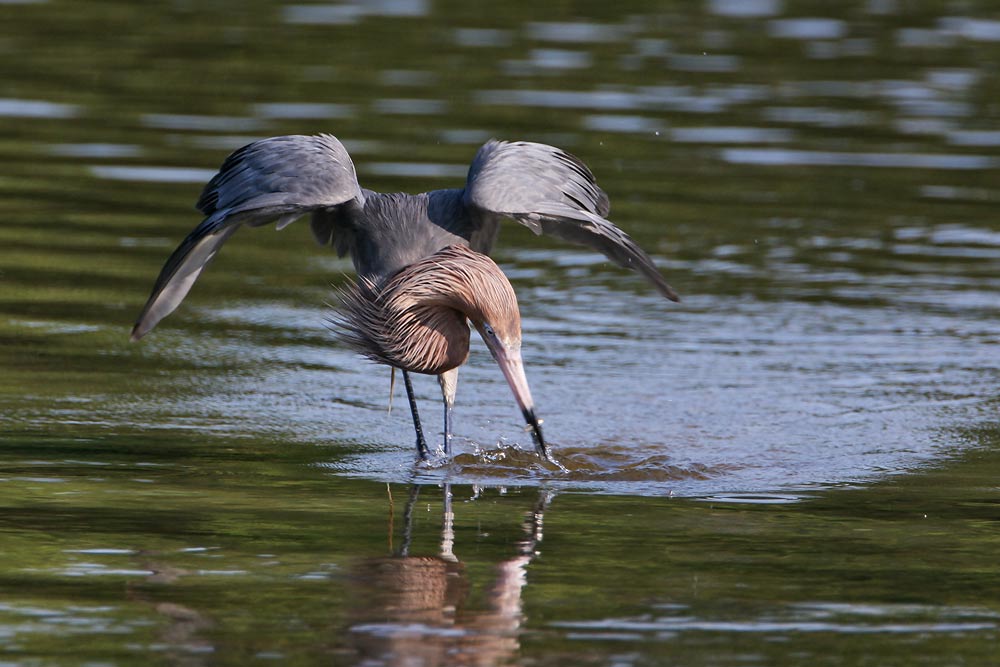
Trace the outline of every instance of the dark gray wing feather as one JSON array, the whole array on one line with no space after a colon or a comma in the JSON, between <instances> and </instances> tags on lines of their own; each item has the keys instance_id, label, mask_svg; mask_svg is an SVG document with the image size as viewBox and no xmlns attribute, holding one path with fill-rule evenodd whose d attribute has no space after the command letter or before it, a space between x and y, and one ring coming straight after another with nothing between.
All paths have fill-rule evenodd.
<instances>
[{"instance_id":1,"label":"dark gray wing feather","mask_svg":"<svg viewBox=\"0 0 1000 667\"><path fill-rule=\"evenodd\" d=\"M492 140L481 147L470 166L464 197L466 206L511 218L528 227L537 234L546 234L597 250L620 266L636 270L650 280L659 292L668 299L678 301L678 296L666 282L649 257L630 236L606 219L610 209L608 197L596 184L594 176L584 163L574 156L552 146L528 142L503 142Z\"/></svg>"},{"instance_id":2,"label":"dark gray wing feather","mask_svg":"<svg viewBox=\"0 0 1000 667\"><path fill-rule=\"evenodd\" d=\"M196 205L206 217L182 242L166 262L132 331L131 340L139 339L180 304L204 268L228 238L243 224L259 226L276 221L279 230L308 212L321 212L355 200L360 204L365 200L352 162L341 142L331 135L305 136L295 135L270 138L252 143L237 150L226 159L219 171L205 187Z\"/></svg>"},{"instance_id":3,"label":"dark gray wing feather","mask_svg":"<svg viewBox=\"0 0 1000 667\"><path fill-rule=\"evenodd\" d=\"M237 150L226 159L218 172L205 187L195 206L208 217L222 215L226 218L254 226L264 224L284 215L301 214L317 208L340 204L355 198L363 198L352 161L342 143L332 135L323 134L315 136L294 135L274 137L252 143Z\"/></svg>"}]
</instances>

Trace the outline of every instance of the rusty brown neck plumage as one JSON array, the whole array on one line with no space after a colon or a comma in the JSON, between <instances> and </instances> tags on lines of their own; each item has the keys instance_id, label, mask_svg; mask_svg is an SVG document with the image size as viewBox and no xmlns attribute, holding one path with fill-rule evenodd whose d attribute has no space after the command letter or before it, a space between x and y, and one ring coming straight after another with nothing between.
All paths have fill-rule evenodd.
<instances>
[{"instance_id":1,"label":"rusty brown neck plumage","mask_svg":"<svg viewBox=\"0 0 1000 667\"><path fill-rule=\"evenodd\" d=\"M467 319L475 323L490 322L503 340L520 340L520 318L514 293L507 278L491 259L464 246L450 246L405 268L380 287L364 282L352 285L340 292L341 309L332 320L339 337L358 352L375 361L413 372L432 374L441 374L464 363L469 353L470 334Z\"/></svg>"}]
</instances>

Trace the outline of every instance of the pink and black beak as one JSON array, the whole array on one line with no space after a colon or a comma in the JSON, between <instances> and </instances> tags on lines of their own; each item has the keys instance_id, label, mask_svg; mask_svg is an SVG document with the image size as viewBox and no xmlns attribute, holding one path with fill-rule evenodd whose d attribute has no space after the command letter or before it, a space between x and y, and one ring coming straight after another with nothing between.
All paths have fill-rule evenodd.
<instances>
[{"instance_id":1,"label":"pink and black beak","mask_svg":"<svg viewBox=\"0 0 1000 667\"><path fill-rule=\"evenodd\" d=\"M534 443L538 454L547 461L553 462L547 450L541 428L541 422L536 416L534 410L534 404L526 377L520 352L520 345L518 340L514 345L505 344L486 323L480 326L477 322L476 326L509 385L525 420L531 430Z\"/></svg>"}]
</instances>

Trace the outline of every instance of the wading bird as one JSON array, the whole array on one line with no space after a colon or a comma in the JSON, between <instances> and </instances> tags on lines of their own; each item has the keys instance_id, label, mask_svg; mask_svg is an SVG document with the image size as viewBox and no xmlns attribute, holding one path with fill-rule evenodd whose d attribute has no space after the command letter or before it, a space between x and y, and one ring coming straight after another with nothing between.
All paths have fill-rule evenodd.
<instances>
[{"instance_id":1,"label":"wading bird","mask_svg":"<svg viewBox=\"0 0 1000 667\"><path fill-rule=\"evenodd\" d=\"M254 227L276 222L279 230L306 214L311 214L311 228L318 243L332 245L340 256L351 255L360 282L356 294L348 290L346 315L364 313L363 302L391 301L390 288L395 282L411 284L410 276L434 274L430 257L451 246L467 246L477 253L489 253L498 234L501 220L509 217L539 234L547 234L595 249L619 265L641 272L666 299L679 300L646 253L624 232L607 220L609 201L585 163L556 147L536 143L489 141L480 148L471 163L464 188L440 190L414 195L402 193L383 194L360 188L352 161L342 143L332 135L312 136L292 135L259 140L233 152L205 187L196 206L206 217L168 258L133 329L131 339L137 341L180 304L210 260L241 225ZM348 324L345 337L368 355L402 369L421 458L427 451L408 371L437 373L445 404L444 449L449 454L452 410L457 382L457 367L420 370L395 364L390 355L372 354L374 349ZM539 454L547 455L525 381L522 395L512 379L514 364L508 352L508 367L504 371L532 428ZM482 313L457 309L477 327L503 370L497 346L488 340L501 326L517 325L519 342L519 316L501 324L479 317Z\"/></svg>"},{"instance_id":2,"label":"wading bird","mask_svg":"<svg viewBox=\"0 0 1000 667\"><path fill-rule=\"evenodd\" d=\"M449 437L456 389L457 369L468 358L470 338L469 321L477 329L501 370L532 433L538 454L550 461L522 364L520 316L514 291L505 275L492 259L465 246L451 245L402 269L381 287L363 279L339 291L341 310L329 319L337 336L358 352L372 360L404 371L436 375L440 378L445 405L445 438ZM417 426L419 455L426 459L426 443L422 442L421 429ZM419 420L415 405L411 405L414 420Z\"/></svg>"}]
</instances>

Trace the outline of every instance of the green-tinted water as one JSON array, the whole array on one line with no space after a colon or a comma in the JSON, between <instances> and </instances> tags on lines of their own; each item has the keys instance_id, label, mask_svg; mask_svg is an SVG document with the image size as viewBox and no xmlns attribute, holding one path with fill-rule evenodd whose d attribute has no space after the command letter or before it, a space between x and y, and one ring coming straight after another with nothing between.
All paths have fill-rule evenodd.
<instances>
[{"instance_id":1,"label":"green-tinted water","mask_svg":"<svg viewBox=\"0 0 1000 667\"><path fill-rule=\"evenodd\" d=\"M475 5L393 0L371 4L0 2L0 637L0 665L252 664L991 665L1000 628L997 522L1000 516L1000 278L999 186L1000 22L990 4L876 0L836 4L765 0ZM335 345L323 324L324 303L351 266L313 245L306 225L237 233L180 309L138 345L126 342L129 328L167 254L199 220L190 205L227 152L255 137L322 131L335 132L350 148L363 186L385 192L458 186L479 143L492 136L553 142L584 158L612 198L612 217L650 251L685 301L668 305L638 277L511 224L494 254L516 286L524 319L524 353L533 393L565 475L536 464L506 385L480 344L461 374L455 461L413 469L412 429L402 402L387 416L388 374ZM438 423L436 382L419 383L426 424Z\"/></svg>"}]
</instances>

